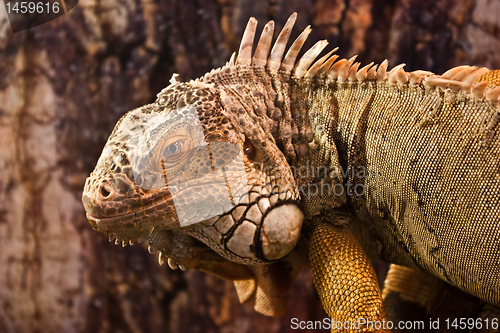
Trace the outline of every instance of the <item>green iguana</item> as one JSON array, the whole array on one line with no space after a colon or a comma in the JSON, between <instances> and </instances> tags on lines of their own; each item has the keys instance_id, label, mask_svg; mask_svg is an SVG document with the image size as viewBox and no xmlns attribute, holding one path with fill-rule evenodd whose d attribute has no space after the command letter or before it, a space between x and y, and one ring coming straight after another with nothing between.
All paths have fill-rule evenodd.
<instances>
[{"instance_id":1,"label":"green iguana","mask_svg":"<svg viewBox=\"0 0 500 333\"><path fill-rule=\"evenodd\" d=\"M311 30L308 26L283 56L296 16L295 12L288 20L270 51L275 22L267 23L253 53L257 21L251 17L244 33L238 55L234 54L226 65L188 83L177 82L175 74L169 86L160 92L155 102L131 111L121 118L110 136L96 167L84 185L83 201L88 219L93 228L119 243L149 242L151 252L159 252L160 264L166 259L171 267L199 269L234 281L241 301L252 302L256 310L268 315L280 315L285 311L283 300L299 270L307 263L311 266L315 285L325 309L335 322L363 318L381 322L386 319L376 276L368 258L376 258L429 273L495 306L500 305L500 137L498 133L500 118L500 73L485 68L458 66L439 76L427 71L404 72L402 63L389 71L387 60L376 66L372 63L361 68L354 58L337 60L334 50L317 59L328 43L320 40L297 61L298 54ZM347 331L384 331L389 329L362 326Z\"/></svg>"}]
</instances>

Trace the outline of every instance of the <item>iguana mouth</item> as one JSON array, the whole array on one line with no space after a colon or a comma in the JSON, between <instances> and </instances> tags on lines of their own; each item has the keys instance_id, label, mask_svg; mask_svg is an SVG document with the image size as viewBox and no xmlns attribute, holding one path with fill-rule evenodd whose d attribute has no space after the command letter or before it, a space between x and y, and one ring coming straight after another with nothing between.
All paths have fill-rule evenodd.
<instances>
[{"instance_id":1,"label":"iguana mouth","mask_svg":"<svg viewBox=\"0 0 500 333\"><path fill-rule=\"evenodd\" d=\"M97 217L86 212L86 216L93 229L109 236L109 240L124 246L128 243L142 242L148 239L154 230L182 230L174 203L174 199L171 197L157 204L138 211L113 216ZM297 205L297 196L288 190L280 193L267 193L264 187L252 187L252 191L240 198L231 208L205 219L201 219L195 223L200 226L194 226L194 229L217 225L222 234L231 237L238 223L242 221L253 221L259 228L268 213L275 208L288 204ZM229 216L234 224L234 228L222 229L219 221L227 220ZM198 235L192 234L196 239ZM227 225L227 221L222 223ZM193 228L188 228L187 232Z\"/></svg>"},{"instance_id":2,"label":"iguana mouth","mask_svg":"<svg viewBox=\"0 0 500 333\"><path fill-rule=\"evenodd\" d=\"M132 222L134 219L153 218L170 214L175 214L175 210L171 208L176 206L176 201L187 200L191 197L204 196L203 189L210 191L216 189L227 190L227 184L211 179L207 179L202 182L194 182L167 184L163 188L153 189L154 192L140 194L144 189L139 186L128 185L131 193L124 193L120 188L123 184L123 177L119 177L117 186L114 178L102 181L98 188L93 189L89 186L89 190L83 192L83 201L87 216L97 221L110 221L108 224L113 222L122 223ZM237 184L241 179L234 177L228 177L224 180L231 184ZM140 202L136 201L137 194L141 196ZM127 183L131 182L126 178Z\"/></svg>"},{"instance_id":3,"label":"iguana mouth","mask_svg":"<svg viewBox=\"0 0 500 333\"><path fill-rule=\"evenodd\" d=\"M156 209L157 205L138 211L109 217L95 217L86 212L86 216L93 229L100 232L115 231L118 229L127 229L140 228L144 230L148 229L148 227L154 227L159 226L155 223L150 223L156 220L160 223L164 223L170 219L174 222L176 221L172 218L165 218L165 212Z\"/></svg>"},{"instance_id":4,"label":"iguana mouth","mask_svg":"<svg viewBox=\"0 0 500 333\"><path fill-rule=\"evenodd\" d=\"M154 211L155 205L146 209L136 212L110 217L95 217L86 212L86 217L89 223L94 230L107 235L110 242L114 240L116 244L123 243L124 247L129 241L132 245L135 241L142 242L150 235L156 227L161 227L161 229L167 229L162 223L166 220L164 216L157 214L157 216L150 218L142 218L139 216L145 216L146 211L152 208ZM175 219L170 218L169 219L175 222ZM161 212L155 211L157 213Z\"/></svg>"},{"instance_id":5,"label":"iguana mouth","mask_svg":"<svg viewBox=\"0 0 500 333\"><path fill-rule=\"evenodd\" d=\"M188 225L206 221L216 220L223 215L232 214L238 207L248 207L264 199L269 208L297 198L289 190L269 193L264 187L256 186L250 186L248 191L238 192L237 199L229 195L224 202L207 198L197 201L192 198L197 196L197 187L207 186L212 183L194 184L181 189L174 195L169 191L161 196L162 200L139 210L111 216L101 216L93 214L91 207L99 204L100 200L87 194L84 200L86 207L90 207L86 213L87 219L94 230L115 237L119 240L127 242L138 238L137 234L150 234L155 227L164 230L179 229ZM191 212L186 212L190 208L203 213L187 217L191 219L188 224L182 223ZM207 215L206 211L214 207L219 208L217 214ZM193 199L192 203L184 204L188 199ZM102 201L103 206L111 201ZM239 213L235 216L242 215L241 208ZM154 198L148 198L154 202ZM130 235L131 230L135 231ZM226 185L223 190L227 190Z\"/></svg>"}]
</instances>

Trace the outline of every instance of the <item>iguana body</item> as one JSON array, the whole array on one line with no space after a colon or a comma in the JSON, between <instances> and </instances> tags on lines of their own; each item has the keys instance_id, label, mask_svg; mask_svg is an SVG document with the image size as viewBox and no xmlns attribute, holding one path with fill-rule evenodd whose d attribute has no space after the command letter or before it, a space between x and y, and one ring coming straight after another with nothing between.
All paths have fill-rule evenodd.
<instances>
[{"instance_id":1,"label":"iguana body","mask_svg":"<svg viewBox=\"0 0 500 333\"><path fill-rule=\"evenodd\" d=\"M311 29L307 28L282 58L295 18L292 14L268 57L275 23L268 22L252 57L252 48L257 21L251 18L244 34L238 57L200 79L185 84L176 81L159 93L156 103L128 112L117 124L94 171L85 186L83 200L92 228L122 242L145 240L174 266L201 269L236 281L240 300L252 300L259 311L272 315L282 312L280 300L302 264L302 247L285 257L299 241L301 228L309 243L309 256L316 287L327 311L336 321L363 317L382 321L385 317L375 275L366 255L427 272L494 305L500 305L499 256L500 141L497 131L500 118L498 72L464 66L455 68L440 76L422 71L407 73L399 65L387 73L387 61L374 68L371 64L360 69L354 58L338 60L330 53L315 61L327 43L321 40L296 63L296 57ZM202 241L222 257L216 256L187 235Z\"/></svg>"}]
</instances>

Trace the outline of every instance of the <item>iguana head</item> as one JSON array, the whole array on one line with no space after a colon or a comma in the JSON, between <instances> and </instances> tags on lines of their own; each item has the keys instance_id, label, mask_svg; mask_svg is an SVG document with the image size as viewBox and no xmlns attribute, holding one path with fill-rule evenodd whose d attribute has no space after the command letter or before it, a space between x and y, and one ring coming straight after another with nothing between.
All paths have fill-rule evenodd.
<instances>
[{"instance_id":1,"label":"iguana head","mask_svg":"<svg viewBox=\"0 0 500 333\"><path fill-rule=\"evenodd\" d=\"M281 59L296 15L291 16L267 60L275 23L270 22L265 28L253 57L251 57L256 20L251 19L245 32L238 57L233 56L226 66L209 73L202 78L186 83L179 83L174 76L169 86L159 93L155 102L129 112L120 119L108 140L95 169L85 183L83 201L89 222L95 230L106 234L112 239L124 243L151 239L152 231L167 230L180 230L202 241L227 259L241 263L259 263L277 260L291 251L299 239L303 215L299 207L299 193L290 167L275 138L282 134L283 140L279 142L286 152L294 135L290 115L282 114L285 90L276 87L280 75L290 75L297 53L306 38L302 34L282 63Z\"/></svg>"}]
</instances>

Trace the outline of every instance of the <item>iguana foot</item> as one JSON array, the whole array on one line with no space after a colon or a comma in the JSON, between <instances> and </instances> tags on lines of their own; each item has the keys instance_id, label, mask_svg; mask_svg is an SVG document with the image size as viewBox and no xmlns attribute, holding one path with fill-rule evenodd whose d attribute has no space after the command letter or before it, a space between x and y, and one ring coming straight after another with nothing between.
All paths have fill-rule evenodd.
<instances>
[{"instance_id":1,"label":"iguana foot","mask_svg":"<svg viewBox=\"0 0 500 333\"><path fill-rule=\"evenodd\" d=\"M232 262L223 258L201 242L190 236L178 231L155 230L147 240L152 248L160 252L159 256L161 265L165 259L169 261L169 266L178 266L184 269L194 269L203 271L224 279L231 280L244 280L253 279L254 277L248 266Z\"/></svg>"},{"instance_id":2,"label":"iguana foot","mask_svg":"<svg viewBox=\"0 0 500 333\"><path fill-rule=\"evenodd\" d=\"M274 263L265 265L244 265L232 262L222 257L207 246L194 238L178 231L158 231L154 230L148 240L150 246L161 252L159 257L168 260L169 266L178 266L182 268L200 270L223 279L230 280L234 282L240 302L249 304L258 312L268 316L283 316L287 311L286 301L294 282L300 271L308 262L306 241L302 240L290 254Z\"/></svg>"},{"instance_id":3,"label":"iguana foot","mask_svg":"<svg viewBox=\"0 0 500 333\"><path fill-rule=\"evenodd\" d=\"M401 332L413 332L417 330L431 331L437 333L453 331L482 332L499 332L500 309L477 298L437 278L419 270L391 264L383 289L383 298L388 317L394 325Z\"/></svg>"},{"instance_id":4,"label":"iguana foot","mask_svg":"<svg viewBox=\"0 0 500 333\"><path fill-rule=\"evenodd\" d=\"M428 319L435 309L436 302L440 295L440 291L444 287L445 282L424 272L414 269L396 265L391 265L384 283L382 295L389 318L394 322L409 320L420 320L424 318Z\"/></svg>"}]
</instances>

